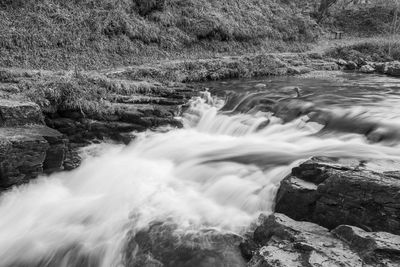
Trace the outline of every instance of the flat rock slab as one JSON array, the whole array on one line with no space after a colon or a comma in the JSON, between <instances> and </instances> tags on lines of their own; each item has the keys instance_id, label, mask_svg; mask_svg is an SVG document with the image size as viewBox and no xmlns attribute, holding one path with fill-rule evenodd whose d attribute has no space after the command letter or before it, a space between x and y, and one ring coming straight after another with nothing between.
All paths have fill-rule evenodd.
<instances>
[{"instance_id":1,"label":"flat rock slab","mask_svg":"<svg viewBox=\"0 0 400 267\"><path fill-rule=\"evenodd\" d=\"M40 107L36 104L32 102L28 102L16 100L12 100L0 99L0 126L6 127L13 126L19 126L27 124L43 124L44 119Z\"/></svg>"},{"instance_id":2,"label":"flat rock slab","mask_svg":"<svg viewBox=\"0 0 400 267\"><path fill-rule=\"evenodd\" d=\"M0 188L5 188L26 182L44 172L49 172L62 169L67 147L66 145L67 141L62 134L55 130L42 125L32 125L21 127L6 127L0 128Z\"/></svg>"},{"instance_id":3,"label":"flat rock slab","mask_svg":"<svg viewBox=\"0 0 400 267\"><path fill-rule=\"evenodd\" d=\"M283 267L289 266L293 267L324 266L363 267L363 261L356 253L352 251L347 243L337 238L327 229L312 223L306 222L297 222L282 214L274 214L269 216L261 215L260 220L260 225L255 229L253 240L257 246L248 265L252 267L271 266Z\"/></svg>"},{"instance_id":4,"label":"flat rock slab","mask_svg":"<svg viewBox=\"0 0 400 267\"><path fill-rule=\"evenodd\" d=\"M367 232L354 226L342 225L335 229L331 232L327 229L316 224L308 222L296 221L283 214L276 213L271 215L261 215L259 219L259 223L252 237L241 244L242 252L248 256L249 262L247 266L256 267L267 266L282 267L337 266L343 267L372 266L400 266L400 236L395 235L383 232Z\"/></svg>"},{"instance_id":5,"label":"flat rock slab","mask_svg":"<svg viewBox=\"0 0 400 267\"><path fill-rule=\"evenodd\" d=\"M294 219L313 222L331 229L343 224L353 225L366 230L391 232L400 235L400 172L393 171L387 172L375 172L365 168L365 164L357 161L341 162L333 160L314 158L293 169L291 174L282 181L276 200L275 211L285 214Z\"/></svg>"},{"instance_id":6,"label":"flat rock slab","mask_svg":"<svg viewBox=\"0 0 400 267\"><path fill-rule=\"evenodd\" d=\"M373 266L400 266L400 236L391 234L386 232L367 232L354 226L342 225L331 231L334 235L347 243L353 251L355 251L363 258L364 262Z\"/></svg>"}]
</instances>

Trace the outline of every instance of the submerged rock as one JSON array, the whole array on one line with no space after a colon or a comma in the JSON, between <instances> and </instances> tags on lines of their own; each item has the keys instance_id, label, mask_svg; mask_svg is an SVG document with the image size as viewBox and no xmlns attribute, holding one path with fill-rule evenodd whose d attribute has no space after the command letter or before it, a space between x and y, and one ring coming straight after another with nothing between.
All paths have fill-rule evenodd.
<instances>
[{"instance_id":1,"label":"submerged rock","mask_svg":"<svg viewBox=\"0 0 400 267\"><path fill-rule=\"evenodd\" d=\"M362 162L354 161L346 163L328 159L314 158L293 169L291 174L282 181L277 195L275 208L276 212L283 213L294 219L310 221L331 229L343 224L354 225L367 230L378 231L383 231L400 234L400 189L400 173L396 172L379 173L362 168Z\"/></svg>"},{"instance_id":2,"label":"submerged rock","mask_svg":"<svg viewBox=\"0 0 400 267\"><path fill-rule=\"evenodd\" d=\"M190 266L205 267L211 266L220 267L237 267L245 266L245 262L241 255L239 248L239 244L243 241L241 237L230 233L223 233L213 229L206 229L198 231L183 230L179 228L177 224L168 222L153 223L147 230L143 230L131 235L125 248L125 266L138 267L172 266L177 267Z\"/></svg>"}]
</instances>

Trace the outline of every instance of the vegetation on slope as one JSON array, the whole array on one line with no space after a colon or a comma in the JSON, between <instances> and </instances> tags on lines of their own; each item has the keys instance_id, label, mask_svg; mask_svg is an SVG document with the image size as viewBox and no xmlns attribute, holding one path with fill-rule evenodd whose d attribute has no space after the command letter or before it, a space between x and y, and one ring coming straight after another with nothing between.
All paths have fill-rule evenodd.
<instances>
[{"instance_id":1,"label":"vegetation on slope","mask_svg":"<svg viewBox=\"0 0 400 267\"><path fill-rule=\"evenodd\" d=\"M280 0L124 0L0 0L0 65L7 67L11 66L52 69L57 68L69 69L77 66L87 69L93 69L146 62L150 60L186 57L210 56L223 53L228 54L261 51L283 51L304 49L302 42L309 42L315 40L319 33L319 28L310 17L302 15L296 7Z\"/></svg>"},{"instance_id":2,"label":"vegetation on slope","mask_svg":"<svg viewBox=\"0 0 400 267\"><path fill-rule=\"evenodd\" d=\"M327 55L334 58L338 58L355 61L361 58L370 61L383 62L396 60L400 60L400 34L395 36L389 36L369 38L364 41L358 42L354 44L348 45L343 45L330 49L327 53Z\"/></svg>"}]
</instances>

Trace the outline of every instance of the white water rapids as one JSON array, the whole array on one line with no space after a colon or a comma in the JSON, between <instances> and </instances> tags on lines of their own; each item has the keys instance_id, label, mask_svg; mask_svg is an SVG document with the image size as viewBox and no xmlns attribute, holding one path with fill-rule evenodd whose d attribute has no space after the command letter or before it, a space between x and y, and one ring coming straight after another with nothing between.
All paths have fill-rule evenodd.
<instances>
[{"instance_id":1,"label":"white water rapids","mask_svg":"<svg viewBox=\"0 0 400 267\"><path fill-rule=\"evenodd\" d=\"M274 197L280 182L298 162L314 156L351 157L370 159L400 159L400 147L368 143L365 137L359 134L315 135L322 127L316 123L306 123L304 116L284 124L279 119L262 112L243 114L222 113L218 110L223 105L222 101L212 97L206 92L203 97L194 98L189 109L183 116L184 128L171 130L165 133L145 132L128 146L103 144L95 157L88 157L78 169L37 179L29 184L18 187L2 195L0 202L0 266L80 266L75 261L78 255L92 255L96 260L92 266L121 266L121 253L127 231L144 228L154 220L172 219L181 226L193 228L210 227L239 233L255 220L260 213L272 211Z\"/></svg>"}]
</instances>

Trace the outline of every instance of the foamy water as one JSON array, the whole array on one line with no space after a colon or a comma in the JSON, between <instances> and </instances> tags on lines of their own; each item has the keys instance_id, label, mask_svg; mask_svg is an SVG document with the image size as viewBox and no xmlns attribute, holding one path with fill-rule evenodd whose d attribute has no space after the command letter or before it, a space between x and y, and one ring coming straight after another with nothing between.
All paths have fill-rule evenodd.
<instances>
[{"instance_id":1,"label":"foamy water","mask_svg":"<svg viewBox=\"0 0 400 267\"><path fill-rule=\"evenodd\" d=\"M370 144L363 134L343 133L332 135L317 135L322 126L314 122L307 122L307 117L303 116L284 124L281 120L265 112L255 111L246 114L219 111L224 103L221 99L213 98L207 91L203 96L192 100L191 107L183 116L184 128L162 133L148 132L140 134L134 142L127 146L104 144L97 147L95 157L88 153L81 167L73 171L42 177L26 185L16 188L2 196L0 202L0 266L80 266L77 260L82 256L94 266L121 266L121 253L127 232L140 230L153 221L171 219L183 228L198 229L209 227L240 233L262 212L271 212L274 198L280 182L290 171L293 166L313 156L352 157L367 159L400 159L400 151L397 145Z\"/></svg>"}]
</instances>

